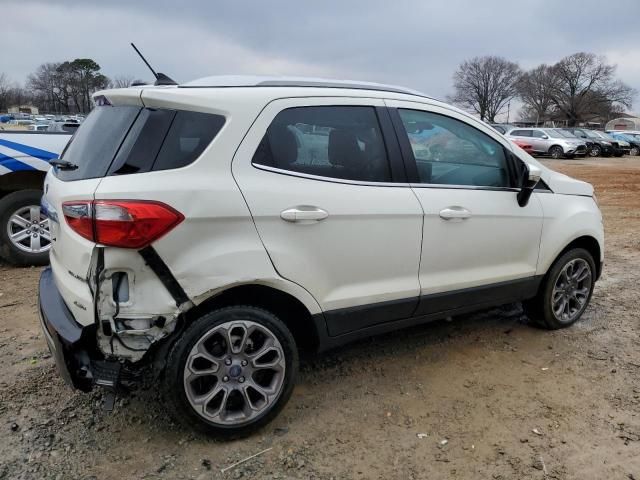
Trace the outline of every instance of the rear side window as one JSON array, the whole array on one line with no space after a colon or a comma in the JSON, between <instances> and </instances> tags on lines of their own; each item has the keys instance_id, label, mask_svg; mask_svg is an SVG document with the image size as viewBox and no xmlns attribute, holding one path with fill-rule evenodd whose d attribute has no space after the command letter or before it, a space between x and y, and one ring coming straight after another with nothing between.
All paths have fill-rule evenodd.
<instances>
[{"instance_id":1,"label":"rear side window","mask_svg":"<svg viewBox=\"0 0 640 480\"><path fill-rule=\"evenodd\" d=\"M389 182L391 178L389 163L377 116L374 107L354 106L316 106L291 108L281 111L272 122L254 154L253 163L289 171L325 177L349 180L375 182Z\"/></svg>"},{"instance_id":2,"label":"rear side window","mask_svg":"<svg viewBox=\"0 0 640 480\"><path fill-rule=\"evenodd\" d=\"M177 111L175 117L154 163L153 170L163 170L177 168L185 166L196 160L221 129L225 121L224 116L195 112Z\"/></svg>"},{"instance_id":3,"label":"rear side window","mask_svg":"<svg viewBox=\"0 0 640 480\"><path fill-rule=\"evenodd\" d=\"M509 134L512 136L532 137L530 130L514 130Z\"/></svg>"},{"instance_id":4,"label":"rear side window","mask_svg":"<svg viewBox=\"0 0 640 480\"><path fill-rule=\"evenodd\" d=\"M196 112L122 106L116 107L105 106L96 108L87 118L63 154L63 159L79 166L77 170L57 170L56 175L63 180L73 180L102 177L106 175L118 175L139 173L183 167L195 161L220 131L225 121L224 116ZM85 146L82 150L76 147Z\"/></svg>"}]
</instances>

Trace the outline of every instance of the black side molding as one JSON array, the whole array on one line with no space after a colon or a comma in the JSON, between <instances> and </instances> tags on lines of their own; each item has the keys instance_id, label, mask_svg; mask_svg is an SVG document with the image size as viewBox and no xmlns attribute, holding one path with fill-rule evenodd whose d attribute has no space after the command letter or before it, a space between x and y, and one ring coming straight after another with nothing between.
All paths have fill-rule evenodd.
<instances>
[{"instance_id":1,"label":"black side molding","mask_svg":"<svg viewBox=\"0 0 640 480\"><path fill-rule=\"evenodd\" d=\"M158 277L175 301L178 308L190 301L186 293L167 266L152 246L148 246L138 251L146 263Z\"/></svg>"},{"instance_id":2,"label":"black side molding","mask_svg":"<svg viewBox=\"0 0 640 480\"><path fill-rule=\"evenodd\" d=\"M328 311L324 313L329 337L364 334L372 328L382 331L387 331L394 328L385 328L396 325L398 329L404 324L413 324L434 319L532 298L536 295L543 276L533 276L527 278L434 294Z\"/></svg>"}]
</instances>

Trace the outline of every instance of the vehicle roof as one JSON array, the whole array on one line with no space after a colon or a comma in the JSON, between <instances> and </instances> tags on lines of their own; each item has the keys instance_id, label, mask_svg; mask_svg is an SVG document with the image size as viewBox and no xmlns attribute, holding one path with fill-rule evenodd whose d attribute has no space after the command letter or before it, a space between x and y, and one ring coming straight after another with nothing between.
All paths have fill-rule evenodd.
<instances>
[{"instance_id":1,"label":"vehicle roof","mask_svg":"<svg viewBox=\"0 0 640 480\"><path fill-rule=\"evenodd\" d=\"M397 100L428 104L454 111L474 121L480 121L464 110L429 96L421 92L404 87L370 82L291 76L220 75L207 77L176 85L137 85L124 88L102 90L93 94L94 99L104 96L116 104L137 104L174 105L169 108L178 108L182 105L197 105L201 109L205 108L200 98L207 97L207 101L216 107L208 111L218 110L223 113L242 100L264 105L275 99L299 97L357 97L386 100Z\"/></svg>"},{"instance_id":2,"label":"vehicle roof","mask_svg":"<svg viewBox=\"0 0 640 480\"><path fill-rule=\"evenodd\" d=\"M338 79L330 79L315 77L281 76L226 75L204 77L178 85L178 88L218 88L241 87L299 87L322 88L336 88L358 90L365 90L401 93L423 97L432 98L421 92L400 86L370 82Z\"/></svg>"}]
</instances>

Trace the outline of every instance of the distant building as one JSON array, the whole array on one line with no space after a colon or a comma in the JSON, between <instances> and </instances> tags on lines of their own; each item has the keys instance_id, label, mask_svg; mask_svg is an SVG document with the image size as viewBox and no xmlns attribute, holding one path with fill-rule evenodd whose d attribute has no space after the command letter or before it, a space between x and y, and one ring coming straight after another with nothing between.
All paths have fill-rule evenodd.
<instances>
[{"instance_id":1,"label":"distant building","mask_svg":"<svg viewBox=\"0 0 640 480\"><path fill-rule=\"evenodd\" d=\"M621 117L613 119L606 123L605 130L631 130L640 131L640 117L634 117L630 116L628 117Z\"/></svg>"},{"instance_id":2,"label":"distant building","mask_svg":"<svg viewBox=\"0 0 640 480\"><path fill-rule=\"evenodd\" d=\"M16 106L12 106L8 108L8 113L11 114L24 113L33 115L37 115L39 112L38 108L34 106L30 105L20 105Z\"/></svg>"}]
</instances>

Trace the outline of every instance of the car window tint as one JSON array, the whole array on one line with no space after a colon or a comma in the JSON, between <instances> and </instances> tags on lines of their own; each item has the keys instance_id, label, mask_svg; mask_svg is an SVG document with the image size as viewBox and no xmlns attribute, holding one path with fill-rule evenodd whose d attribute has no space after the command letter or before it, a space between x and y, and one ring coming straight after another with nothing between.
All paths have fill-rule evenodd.
<instances>
[{"instance_id":1,"label":"car window tint","mask_svg":"<svg viewBox=\"0 0 640 480\"><path fill-rule=\"evenodd\" d=\"M511 132L512 137L513 136L519 136L530 137L531 135L531 131L529 130L515 130Z\"/></svg>"},{"instance_id":2,"label":"car window tint","mask_svg":"<svg viewBox=\"0 0 640 480\"><path fill-rule=\"evenodd\" d=\"M400 109L399 113L408 136L415 159L420 183L454 185L497 187L510 187L511 183L505 150L500 143L470 125L447 116L423 111Z\"/></svg>"},{"instance_id":3,"label":"car window tint","mask_svg":"<svg viewBox=\"0 0 640 480\"><path fill-rule=\"evenodd\" d=\"M253 157L253 164L273 167L294 172L333 178L359 181L386 182L391 180L388 157L374 107L348 106L315 106L313 107L297 107L284 110L278 114L268 128Z\"/></svg>"},{"instance_id":4,"label":"car window tint","mask_svg":"<svg viewBox=\"0 0 640 480\"><path fill-rule=\"evenodd\" d=\"M536 138L542 138L544 135L544 133L540 131L536 130L533 130L532 132L532 136Z\"/></svg>"},{"instance_id":5,"label":"car window tint","mask_svg":"<svg viewBox=\"0 0 640 480\"><path fill-rule=\"evenodd\" d=\"M164 139L176 113L172 110L162 110L146 108L141 111L121 147L109 170L108 175L117 174L115 175L146 172L151 169L161 147Z\"/></svg>"},{"instance_id":6,"label":"car window tint","mask_svg":"<svg viewBox=\"0 0 640 480\"><path fill-rule=\"evenodd\" d=\"M183 167L195 161L215 137L222 128L225 122L225 117L220 115L186 111L177 111L152 168L154 170L163 170Z\"/></svg>"},{"instance_id":7,"label":"car window tint","mask_svg":"<svg viewBox=\"0 0 640 480\"><path fill-rule=\"evenodd\" d=\"M68 181L104 177L117 151L141 109L140 107L126 106L113 107L109 106L101 106L95 108L79 128L65 148L61 156L62 160L75 164L79 168L73 169L55 169L55 175L63 181Z\"/></svg>"}]
</instances>

